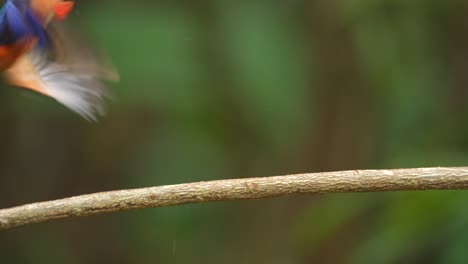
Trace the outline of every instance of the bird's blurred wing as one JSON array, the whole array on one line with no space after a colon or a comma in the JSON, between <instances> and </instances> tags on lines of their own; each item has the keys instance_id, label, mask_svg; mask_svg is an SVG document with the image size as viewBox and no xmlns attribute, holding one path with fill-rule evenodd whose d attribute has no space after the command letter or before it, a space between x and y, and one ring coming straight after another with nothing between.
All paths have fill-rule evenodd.
<instances>
[{"instance_id":1,"label":"bird's blurred wing","mask_svg":"<svg viewBox=\"0 0 468 264\"><path fill-rule=\"evenodd\" d=\"M103 54L105 52L97 52L100 50L95 47L90 45L90 41L87 41L86 37L70 29L64 21L60 23L52 23L49 27L48 31L52 41L52 46L48 51L51 59L60 64L66 65L74 71L72 72L79 72L87 74L92 74L96 76L96 78L109 81L119 81L119 75L117 71Z\"/></svg>"},{"instance_id":2,"label":"bird's blurred wing","mask_svg":"<svg viewBox=\"0 0 468 264\"><path fill-rule=\"evenodd\" d=\"M96 120L97 116L103 114L103 101L106 94L106 88L93 73L84 71L74 71L73 68L47 59L44 54L36 50L32 50L27 54L18 59L16 63L11 68L6 71L6 75L7 79L11 84L30 89L37 92L53 98L67 107L89 120Z\"/></svg>"}]
</instances>

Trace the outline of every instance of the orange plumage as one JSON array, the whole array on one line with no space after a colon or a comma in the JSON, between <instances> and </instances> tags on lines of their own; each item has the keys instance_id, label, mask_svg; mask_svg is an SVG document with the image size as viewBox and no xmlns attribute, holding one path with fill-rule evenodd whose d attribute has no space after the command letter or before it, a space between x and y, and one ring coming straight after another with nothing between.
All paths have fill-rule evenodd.
<instances>
[{"instance_id":1,"label":"orange plumage","mask_svg":"<svg viewBox=\"0 0 468 264\"><path fill-rule=\"evenodd\" d=\"M70 1L54 0L31 0L30 3L31 9L35 12L37 16L41 17L41 19L46 20L54 17L59 20L61 20L65 18L71 10L73 8L74 2Z\"/></svg>"},{"instance_id":2,"label":"orange plumage","mask_svg":"<svg viewBox=\"0 0 468 264\"><path fill-rule=\"evenodd\" d=\"M24 39L9 45L1 45L0 48L0 71L3 71L7 69L13 65L17 59L28 51L30 50L30 49L33 45L33 41L30 39Z\"/></svg>"}]
</instances>

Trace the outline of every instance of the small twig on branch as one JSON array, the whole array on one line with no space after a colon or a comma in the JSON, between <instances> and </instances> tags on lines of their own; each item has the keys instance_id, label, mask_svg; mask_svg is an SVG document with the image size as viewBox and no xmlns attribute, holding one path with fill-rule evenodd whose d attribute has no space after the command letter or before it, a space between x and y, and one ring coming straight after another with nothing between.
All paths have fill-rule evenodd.
<instances>
[{"instance_id":1,"label":"small twig on branch","mask_svg":"<svg viewBox=\"0 0 468 264\"><path fill-rule=\"evenodd\" d=\"M94 215L111 212L145 208L152 208L183 204L265 198L298 194L307 194L349 192L369 192L415 190L443 190L468 189L468 167L458 167L454 168L440 167L434 168L396 169L390 170L359 170L332 172L311 173L270 177L222 180L191 183L96 193L50 201L34 203L0 210L0 230L10 229L16 227L64 218Z\"/></svg>"}]
</instances>

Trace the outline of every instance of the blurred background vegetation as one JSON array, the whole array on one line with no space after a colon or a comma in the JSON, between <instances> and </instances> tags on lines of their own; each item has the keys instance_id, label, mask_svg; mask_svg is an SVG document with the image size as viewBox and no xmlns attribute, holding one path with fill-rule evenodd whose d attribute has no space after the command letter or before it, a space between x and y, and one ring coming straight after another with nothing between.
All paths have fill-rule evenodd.
<instances>
[{"instance_id":1,"label":"blurred background vegetation","mask_svg":"<svg viewBox=\"0 0 468 264\"><path fill-rule=\"evenodd\" d=\"M79 1L69 23L84 33L106 52L120 72L122 81L112 85L115 99L109 103L108 115L98 123L88 123L50 99L3 84L0 90L0 208L98 191L207 180L350 169L468 165L468 1L411 0L283 1L266 0L160 1L101 0L97 1ZM468 193L454 191L321 195L238 202L225 202L136 211L42 224L0 233L0 262L5 263L288 263L468 263L468 257Z\"/></svg>"}]
</instances>

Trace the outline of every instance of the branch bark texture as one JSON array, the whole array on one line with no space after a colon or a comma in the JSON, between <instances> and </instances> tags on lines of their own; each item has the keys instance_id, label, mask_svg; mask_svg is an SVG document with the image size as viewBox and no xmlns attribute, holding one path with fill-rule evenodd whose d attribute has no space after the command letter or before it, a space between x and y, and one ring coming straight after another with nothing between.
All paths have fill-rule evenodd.
<instances>
[{"instance_id":1,"label":"branch bark texture","mask_svg":"<svg viewBox=\"0 0 468 264\"><path fill-rule=\"evenodd\" d=\"M96 193L50 201L34 203L0 210L0 230L4 230L25 225L72 217L95 215L105 213L146 208L154 208L182 204L253 199L301 194L357 192L404 191L413 190L453 190L468 189L468 167L439 167L433 168L396 169L390 170L358 170L331 172L310 173L269 177L221 180L190 183Z\"/></svg>"}]
</instances>

